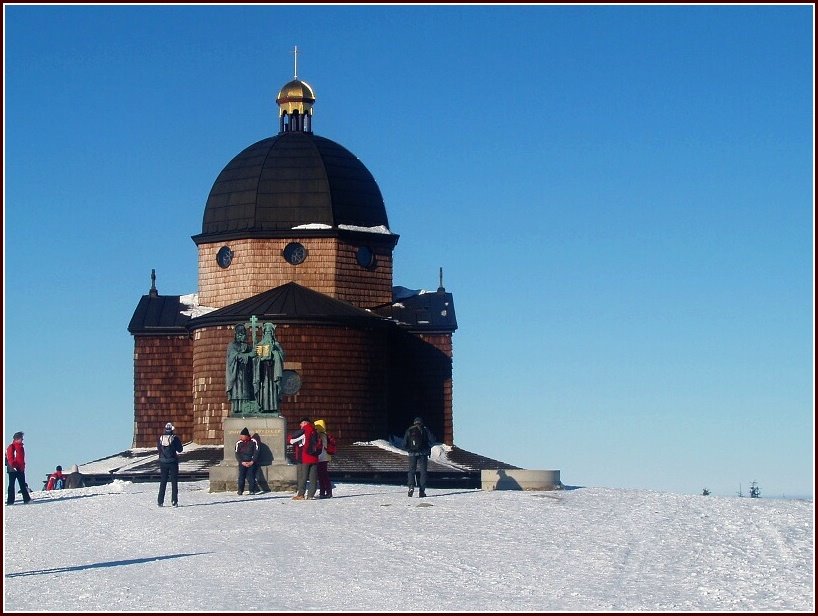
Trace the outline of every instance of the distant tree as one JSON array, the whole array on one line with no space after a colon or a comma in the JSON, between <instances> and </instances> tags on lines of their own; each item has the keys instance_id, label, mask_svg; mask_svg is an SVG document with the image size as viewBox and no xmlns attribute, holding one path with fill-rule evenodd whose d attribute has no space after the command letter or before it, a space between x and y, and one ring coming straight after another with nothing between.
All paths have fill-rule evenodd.
<instances>
[{"instance_id":1,"label":"distant tree","mask_svg":"<svg viewBox=\"0 0 818 616\"><path fill-rule=\"evenodd\" d=\"M738 497L742 497L744 496L742 491L742 487L740 483L740 485L738 493L737 492Z\"/></svg>"},{"instance_id":2,"label":"distant tree","mask_svg":"<svg viewBox=\"0 0 818 616\"><path fill-rule=\"evenodd\" d=\"M761 494L760 493L760 489L758 486L756 481L751 482L750 491L750 497L753 498L760 498Z\"/></svg>"},{"instance_id":3,"label":"distant tree","mask_svg":"<svg viewBox=\"0 0 818 616\"><path fill-rule=\"evenodd\" d=\"M707 496L711 494L711 492L705 487L702 492L703 497L704 496Z\"/></svg>"}]
</instances>

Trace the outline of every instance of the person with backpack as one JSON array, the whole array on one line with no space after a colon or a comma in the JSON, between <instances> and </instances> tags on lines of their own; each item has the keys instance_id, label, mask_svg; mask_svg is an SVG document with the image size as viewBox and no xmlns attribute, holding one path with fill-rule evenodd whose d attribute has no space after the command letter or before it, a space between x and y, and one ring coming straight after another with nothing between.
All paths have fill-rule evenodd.
<instances>
[{"instance_id":1,"label":"person with backpack","mask_svg":"<svg viewBox=\"0 0 818 616\"><path fill-rule=\"evenodd\" d=\"M248 428L244 427L240 434L240 438L235 445L235 455L239 465L238 469L237 494L243 495L246 481L249 483L249 494L254 495L258 492L257 479L257 463L259 455L259 444L255 439L251 438Z\"/></svg>"},{"instance_id":2,"label":"person with backpack","mask_svg":"<svg viewBox=\"0 0 818 616\"><path fill-rule=\"evenodd\" d=\"M15 481L19 484L24 504L29 503L31 499L25 477L25 455L23 443L24 432L16 432L13 436L13 441L8 446L6 452L6 469L8 476L8 490L6 504L10 505L14 504L16 496Z\"/></svg>"},{"instance_id":3,"label":"person with backpack","mask_svg":"<svg viewBox=\"0 0 818 616\"><path fill-rule=\"evenodd\" d=\"M77 464L74 464L69 470L66 480L66 489L74 489L86 487L83 475L80 472Z\"/></svg>"},{"instance_id":4,"label":"person with backpack","mask_svg":"<svg viewBox=\"0 0 818 616\"><path fill-rule=\"evenodd\" d=\"M424 425L421 417L415 417L413 424L407 429L404 435L404 447L409 454L408 483L408 496L412 498L416 482L416 472L419 476L417 483L419 487L419 497L426 497L426 487L428 458L431 454L431 445L434 441L434 437L428 428Z\"/></svg>"},{"instance_id":5,"label":"person with backpack","mask_svg":"<svg viewBox=\"0 0 818 616\"><path fill-rule=\"evenodd\" d=\"M163 506L167 483L170 479L171 485L171 503L173 507L178 507L178 477L179 461L178 454L184 450L180 439L174 432L174 427L172 423L168 422L165 426L163 435L159 437L157 447L159 455L160 471L160 485L158 497L158 506Z\"/></svg>"},{"instance_id":6,"label":"person with backpack","mask_svg":"<svg viewBox=\"0 0 818 616\"><path fill-rule=\"evenodd\" d=\"M300 429L292 434L289 441L293 448L294 459L297 465L297 493L291 500L313 500L317 487L317 469L320 455L323 450L323 444L313 424L308 417L302 417L300 421ZM307 493L307 482L309 482L309 490Z\"/></svg>"},{"instance_id":7,"label":"person with backpack","mask_svg":"<svg viewBox=\"0 0 818 616\"><path fill-rule=\"evenodd\" d=\"M328 465L336 451L335 437L327 433L325 420L319 419L314 422L315 429L322 441L323 448L321 453L318 457L318 463L317 476L319 488L319 499L332 498L332 484L328 469Z\"/></svg>"},{"instance_id":8,"label":"person with backpack","mask_svg":"<svg viewBox=\"0 0 818 616\"><path fill-rule=\"evenodd\" d=\"M65 478L62 473L62 469L61 465L57 465L55 472L50 475L45 489L47 491L58 489L63 489L65 485Z\"/></svg>"}]
</instances>

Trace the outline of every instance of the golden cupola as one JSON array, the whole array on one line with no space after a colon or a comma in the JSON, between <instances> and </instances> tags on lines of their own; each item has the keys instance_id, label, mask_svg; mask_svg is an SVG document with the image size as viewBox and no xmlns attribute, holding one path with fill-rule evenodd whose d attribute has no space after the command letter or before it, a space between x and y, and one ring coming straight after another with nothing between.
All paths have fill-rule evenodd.
<instances>
[{"instance_id":1,"label":"golden cupola","mask_svg":"<svg viewBox=\"0 0 818 616\"><path fill-rule=\"evenodd\" d=\"M297 78L297 46L295 52L295 63L294 78L280 89L276 101L279 107L279 132L312 132L311 122L313 111L313 105L316 99L312 86Z\"/></svg>"}]
</instances>

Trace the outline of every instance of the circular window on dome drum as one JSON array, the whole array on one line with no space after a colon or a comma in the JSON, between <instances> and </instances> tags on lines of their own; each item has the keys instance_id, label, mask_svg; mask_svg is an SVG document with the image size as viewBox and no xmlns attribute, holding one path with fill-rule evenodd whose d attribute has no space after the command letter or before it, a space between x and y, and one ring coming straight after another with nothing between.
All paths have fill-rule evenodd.
<instances>
[{"instance_id":1,"label":"circular window on dome drum","mask_svg":"<svg viewBox=\"0 0 818 616\"><path fill-rule=\"evenodd\" d=\"M297 242L291 242L286 246L282 252L283 256L287 262L293 265L298 265L304 262L307 257L307 250L303 245Z\"/></svg>"},{"instance_id":2,"label":"circular window on dome drum","mask_svg":"<svg viewBox=\"0 0 818 616\"><path fill-rule=\"evenodd\" d=\"M356 258L359 265L366 269L374 269L376 262L374 251L368 246L362 246L357 249Z\"/></svg>"},{"instance_id":3,"label":"circular window on dome drum","mask_svg":"<svg viewBox=\"0 0 818 616\"><path fill-rule=\"evenodd\" d=\"M232 250L226 246L221 247L216 256L216 259L219 266L224 269L228 268L232 262L233 254Z\"/></svg>"}]
</instances>

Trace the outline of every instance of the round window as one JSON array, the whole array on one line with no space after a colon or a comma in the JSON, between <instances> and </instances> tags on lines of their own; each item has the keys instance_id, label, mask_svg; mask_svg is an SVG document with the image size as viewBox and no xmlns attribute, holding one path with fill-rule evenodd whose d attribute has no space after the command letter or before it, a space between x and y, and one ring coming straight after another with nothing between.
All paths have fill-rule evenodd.
<instances>
[{"instance_id":1,"label":"round window","mask_svg":"<svg viewBox=\"0 0 818 616\"><path fill-rule=\"evenodd\" d=\"M364 268L369 269L375 267L375 255L373 250L368 246L362 246L357 249L356 258L359 265Z\"/></svg>"},{"instance_id":2,"label":"round window","mask_svg":"<svg viewBox=\"0 0 818 616\"><path fill-rule=\"evenodd\" d=\"M216 256L217 263L220 267L225 269L229 267L232 261L233 254L232 250L226 246L221 247Z\"/></svg>"},{"instance_id":3,"label":"round window","mask_svg":"<svg viewBox=\"0 0 818 616\"><path fill-rule=\"evenodd\" d=\"M298 265L304 262L307 256L307 250L302 244L295 242L290 242L284 249L282 254L287 262L293 265Z\"/></svg>"}]
</instances>

